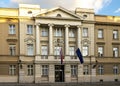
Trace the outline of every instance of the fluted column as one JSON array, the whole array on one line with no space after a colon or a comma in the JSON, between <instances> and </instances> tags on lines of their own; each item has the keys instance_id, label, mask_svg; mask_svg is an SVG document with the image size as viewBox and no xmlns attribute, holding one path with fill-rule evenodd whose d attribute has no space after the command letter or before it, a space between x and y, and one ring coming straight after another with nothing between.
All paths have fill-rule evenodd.
<instances>
[{"instance_id":1,"label":"fluted column","mask_svg":"<svg viewBox=\"0 0 120 86\"><path fill-rule=\"evenodd\" d=\"M69 35L68 37L69 29L70 25L65 25L65 55L66 55L70 54L68 53L69 45Z\"/></svg>"},{"instance_id":2,"label":"fluted column","mask_svg":"<svg viewBox=\"0 0 120 86\"><path fill-rule=\"evenodd\" d=\"M41 24L37 24L36 27L36 55L40 55L40 30L39 25Z\"/></svg>"},{"instance_id":3,"label":"fluted column","mask_svg":"<svg viewBox=\"0 0 120 86\"><path fill-rule=\"evenodd\" d=\"M49 28L49 55L53 55L53 41L52 43L53 39L53 33L52 35L53 31L53 27L52 29L53 25L54 24L48 24Z\"/></svg>"},{"instance_id":4,"label":"fluted column","mask_svg":"<svg viewBox=\"0 0 120 86\"><path fill-rule=\"evenodd\" d=\"M77 34L77 47L81 49L81 27L79 26L76 27L78 28L77 31L78 29Z\"/></svg>"}]
</instances>

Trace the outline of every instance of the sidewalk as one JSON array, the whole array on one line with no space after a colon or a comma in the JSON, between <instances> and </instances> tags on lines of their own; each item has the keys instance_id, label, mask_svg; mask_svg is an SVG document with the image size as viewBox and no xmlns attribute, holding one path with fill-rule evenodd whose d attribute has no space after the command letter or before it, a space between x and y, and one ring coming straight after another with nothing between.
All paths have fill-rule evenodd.
<instances>
[{"instance_id":1,"label":"sidewalk","mask_svg":"<svg viewBox=\"0 0 120 86\"><path fill-rule=\"evenodd\" d=\"M102 83L98 82L100 83L35 83L37 84L30 83L32 84L28 83L19 84L17 83L0 83L0 86L120 86L120 82L100 82Z\"/></svg>"}]
</instances>

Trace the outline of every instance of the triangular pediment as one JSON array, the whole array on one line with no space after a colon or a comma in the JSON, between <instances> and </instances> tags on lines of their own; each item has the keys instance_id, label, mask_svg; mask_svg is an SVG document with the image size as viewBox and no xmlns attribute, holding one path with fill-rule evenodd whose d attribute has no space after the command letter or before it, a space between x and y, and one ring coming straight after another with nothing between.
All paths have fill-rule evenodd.
<instances>
[{"instance_id":1,"label":"triangular pediment","mask_svg":"<svg viewBox=\"0 0 120 86\"><path fill-rule=\"evenodd\" d=\"M62 7L57 7L52 9L46 10L45 10L35 16L36 17L42 17L55 18L61 18L74 19L80 19L80 16L71 11L68 10Z\"/></svg>"}]
</instances>

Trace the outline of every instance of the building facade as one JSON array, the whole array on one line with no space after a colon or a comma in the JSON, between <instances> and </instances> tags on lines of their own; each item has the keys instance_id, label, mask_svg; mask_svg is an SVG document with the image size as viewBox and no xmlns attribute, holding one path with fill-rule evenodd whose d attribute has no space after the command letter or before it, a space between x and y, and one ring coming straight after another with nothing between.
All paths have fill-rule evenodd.
<instances>
[{"instance_id":1,"label":"building facade","mask_svg":"<svg viewBox=\"0 0 120 86\"><path fill-rule=\"evenodd\" d=\"M0 55L0 68L2 69L0 72L0 82L8 82L29 83L62 82L88 82L111 81L119 81L119 46L120 48L119 35L120 32L119 27L119 17L95 15L93 9L84 9L78 8L74 11L68 10L62 7L58 7L50 9L43 9L38 5L20 4L18 8L0 8L0 38L1 42ZM83 64L80 64L79 60L76 55L76 48L80 48L83 56L84 62ZM62 52L63 57L63 62L61 65L61 61L60 57L61 53Z\"/></svg>"}]
</instances>

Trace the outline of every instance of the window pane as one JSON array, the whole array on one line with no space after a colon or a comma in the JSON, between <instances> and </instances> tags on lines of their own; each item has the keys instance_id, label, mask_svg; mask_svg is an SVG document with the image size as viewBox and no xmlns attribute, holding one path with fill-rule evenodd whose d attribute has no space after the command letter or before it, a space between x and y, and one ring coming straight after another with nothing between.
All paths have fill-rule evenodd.
<instances>
[{"instance_id":1,"label":"window pane","mask_svg":"<svg viewBox=\"0 0 120 86\"><path fill-rule=\"evenodd\" d=\"M89 73L89 66L88 65L84 65L83 75L84 73L84 75L88 75Z\"/></svg>"},{"instance_id":2,"label":"window pane","mask_svg":"<svg viewBox=\"0 0 120 86\"><path fill-rule=\"evenodd\" d=\"M104 47L100 46L98 48L98 56L101 57L103 56L103 48Z\"/></svg>"},{"instance_id":3,"label":"window pane","mask_svg":"<svg viewBox=\"0 0 120 86\"><path fill-rule=\"evenodd\" d=\"M41 49L41 54L44 55L48 55L48 47L46 46L42 46Z\"/></svg>"},{"instance_id":4,"label":"window pane","mask_svg":"<svg viewBox=\"0 0 120 86\"><path fill-rule=\"evenodd\" d=\"M62 28L55 28L54 35L55 36L62 36Z\"/></svg>"},{"instance_id":5,"label":"window pane","mask_svg":"<svg viewBox=\"0 0 120 86\"><path fill-rule=\"evenodd\" d=\"M103 38L103 31L104 30L100 29L98 31L98 38Z\"/></svg>"},{"instance_id":6,"label":"window pane","mask_svg":"<svg viewBox=\"0 0 120 86\"><path fill-rule=\"evenodd\" d=\"M33 44L27 44L27 55L33 55Z\"/></svg>"},{"instance_id":7,"label":"window pane","mask_svg":"<svg viewBox=\"0 0 120 86\"><path fill-rule=\"evenodd\" d=\"M48 76L48 65L42 65L42 76Z\"/></svg>"},{"instance_id":8,"label":"window pane","mask_svg":"<svg viewBox=\"0 0 120 86\"><path fill-rule=\"evenodd\" d=\"M83 46L83 56L88 56L88 46Z\"/></svg>"},{"instance_id":9,"label":"window pane","mask_svg":"<svg viewBox=\"0 0 120 86\"><path fill-rule=\"evenodd\" d=\"M16 75L16 65L10 65L9 68L9 75Z\"/></svg>"},{"instance_id":10,"label":"window pane","mask_svg":"<svg viewBox=\"0 0 120 86\"><path fill-rule=\"evenodd\" d=\"M33 65L29 65L27 66L28 70L28 75L33 75Z\"/></svg>"},{"instance_id":11,"label":"window pane","mask_svg":"<svg viewBox=\"0 0 120 86\"><path fill-rule=\"evenodd\" d=\"M69 55L70 55L74 56L75 54L75 47L69 47Z\"/></svg>"},{"instance_id":12,"label":"window pane","mask_svg":"<svg viewBox=\"0 0 120 86\"><path fill-rule=\"evenodd\" d=\"M69 29L69 37L75 37L74 29Z\"/></svg>"},{"instance_id":13,"label":"window pane","mask_svg":"<svg viewBox=\"0 0 120 86\"><path fill-rule=\"evenodd\" d=\"M98 73L101 75L103 75L104 70L102 65L99 65L98 68Z\"/></svg>"},{"instance_id":14,"label":"window pane","mask_svg":"<svg viewBox=\"0 0 120 86\"><path fill-rule=\"evenodd\" d=\"M9 34L15 34L15 25L11 24L10 26L9 24Z\"/></svg>"},{"instance_id":15,"label":"window pane","mask_svg":"<svg viewBox=\"0 0 120 86\"><path fill-rule=\"evenodd\" d=\"M59 47L54 47L54 55L60 55L60 53L61 47L57 46Z\"/></svg>"},{"instance_id":16,"label":"window pane","mask_svg":"<svg viewBox=\"0 0 120 86\"><path fill-rule=\"evenodd\" d=\"M114 57L118 57L118 52L119 54L118 49L118 47L114 47L113 50L113 55Z\"/></svg>"},{"instance_id":17,"label":"window pane","mask_svg":"<svg viewBox=\"0 0 120 86\"><path fill-rule=\"evenodd\" d=\"M118 66L116 64L113 68L113 74L118 74Z\"/></svg>"},{"instance_id":18,"label":"window pane","mask_svg":"<svg viewBox=\"0 0 120 86\"><path fill-rule=\"evenodd\" d=\"M118 39L118 32L119 31L115 30L113 32L113 39Z\"/></svg>"},{"instance_id":19,"label":"window pane","mask_svg":"<svg viewBox=\"0 0 120 86\"><path fill-rule=\"evenodd\" d=\"M42 31L41 35L44 36L48 36L48 28L44 27L43 26L41 33Z\"/></svg>"},{"instance_id":20,"label":"window pane","mask_svg":"<svg viewBox=\"0 0 120 86\"><path fill-rule=\"evenodd\" d=\"M83 32L82 33L83 37L87 37L88 35L88 28L83 28Z\"/></svg>"},{"instance_id":21,"label":"window pane","mask_svg":"<svg viewBox=\"0 0 120 86\"><path fill-rule=\"evenodd\" d=\"M27 34L33 34L33 25L27 25Z\"/></svg>"},{"instance_id":22,"label":"window pane","mask_svg":"<svg viewBox=\"0 0 120 86\"><path fill-rule=\"evenodd\" d=\"M16 46L14 45L9 45L10 56L11 55L16 55Z\"/></svg>"},{"instance_id":23,"label":"window pane","mask_svg":"<svg viewBox=\"0 0 120 86\"><path fill-rule=\"evenodd\" d=\"M76 77L77 75L77 70L78 72L77 65L71 65L71 76Z\"/></svg>"}]
</instances>

